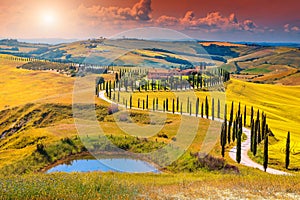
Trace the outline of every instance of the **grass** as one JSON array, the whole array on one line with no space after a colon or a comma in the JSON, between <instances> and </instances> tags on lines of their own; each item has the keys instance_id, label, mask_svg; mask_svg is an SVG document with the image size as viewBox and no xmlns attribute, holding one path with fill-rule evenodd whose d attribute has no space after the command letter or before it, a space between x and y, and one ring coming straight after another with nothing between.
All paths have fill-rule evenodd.
<instances>
[{"instance_id":1,"label":"grass","mask_svg":"<svg viewBox=\"0 0 300 200\"><path fill-rule=\"evenodd\" d=\"M252 69L248 69L241 71L244 73L259 74L263 73L261 74L263 74L271 72L271 70L264 68L250 68Z\"/></svg>"},{"instance_id":2,"label":"grass","mask_svg":"<svg viewBox=\"0 0 300 200\"><path fill-rule=\"evenodd\" d=\"M22 63L1 59L0 63L2 79L0 83L6 89L1 91L1 99L0 126L1 133L22 122L21 129L4 139L0 139L0 199L144 199L148 197L153 199L194 198L266 198L282 199L291 198L299 199L300 181L298 176L279 177L268 174L236 164L240 170L240 174L216 171L201 167L192 154L197 152L202 148L201 144L208 134L207 130L210 126L212 132L219 133L218 128L219 124L202 118L197 122L200 127L191 145L183 156L167 168L165 173L156 175L152 174L86 173L74 173L70 174L62 173L50 174L34 173L55 162L69 156L83 151L82 144L76 136L76 128L71 114L72 90L73 78L63 76L55 73L35 72L14 68ZM239 100L242 105L248 105L247 113L250 114L250 105L267 113L267 120L278 141L272 140L270 146L270 153L271 165L282 169L284 165L284 156L285 138L287 131L291 130L292 152L290 168L297 168L300 163L298 151L300 151L299 140L299 87L289 87L269 85L260 85L233 80L226 85L226 101L229 106L234 99L236 108ZM125 139L130 133L131 124L138 124L144 130L161 125L160 123L152 124L150 118L154 113L143 111L132 111L124 117L124 111L111 115L107 115L107 103L97 99L97 104L104 104L97 111L100 126L105 132L117 145L125 147L134 152L146 152L154 148L146 143L136 143L136 138L130 137L127 143ZM150 144L162 145L171 141L177 134L182 118L176 115L168 114L163 128L147 138ZM223 99L225 95L220 92L213 93L200 91L198 92L178 92L180 99L186 102L188 94L193 97L189 99L194 103L198 96L203 103L205 96ZM148 92L151 107L153 97L159 97L161 103L162 99L177 97L169 92ZM218 141L210 153L216 157L220 157L220 149ZM139 98L146 98L146 92L134 93L134 102ZM226 163L231 164L235 163L226 155ZM44 144L44 148L37 149L37 144ZM129 97L129 93L122 93L125 98ZM129 128L129 130L122 129L121 124ZM114 78L108 74L106 80ZM220 110L223 114L223 104ZM24 175L10 175L15 173ZM171 109L171 100L169 104Z\"/></svg>"},{"instance_id":3,"label":"grass","mask_svg":"<svg viewBox=\"0 0 300 200\"><path fill-rule=\"evenodd\" d=\"M225 199L248 198L253 199L257 198L280 199L299 199L300 183L299 177L282 177L274 176L259 172L255 175L251 173L239 175L205 172L200 172L193 174L188 173L172 174L137 174L115 173L104 173L94 172L92 173L71 173L35 174L20 176L12 176L8 178L0 178L0 198L3 199L101 199L143 199L147 198L154 199L176 199L191 198L195 199L202 198Z\"/></svg>"},{"instance_id":4,"label":"grass","mask_svg":"<svg viewBox=\"0 0 300 200\"><path fill-rule=\"evenodd\" d=\"M223 117L224 109L224 102L225 98L228 105L228 115L231 107L231 102L235 101L235 112L237 112L238 102L241 102L241 111L243 112L245 104L247 107L247 124L250 125L250 109L252 105L255 110L255 116L258 109L262 112L263 110L267 115L267 122L274 133L276 138L278 141L270 145L270 158L274 159L275 167L284 168L284 160L285 138L288 131L291 131L293 137L292 142L291 168L297 168L300 164L300 159L298 155L300 151L300 142L299 138L300 132L300 120L298 113L300 112L298 104L300 97L299 93L300 87L289 87L265 84L261 85L234 80L227 84L226 95L220 92L158 92L136 92L132 94L133 102L133 106L136 107L140 98L140 108L142 108L142 101L146 99L147 94L149 98L149 109L152 110L152 99L158 97L159 99L159 109L162 110L163 99L169 98L169 111L172 111L172 99L174 99L178 96L183 104L183 112L187 112L187 98L189 97L195 107L196 96L200 98L200 102L204 102L207 95L211 106L211 97L215 97L215 116L217 112L217 98L221 99L221 117ZM121 101L128 99L129 102L130 93L120 92ZM193 113L195 113L195 109L193 107ZM211 116L211 108L209 112ZM229 120L229 115L227 117Z\"/></svg>"},{"instance_id":5,"label":"grass","mask_svg":"<svg viewBox=\"0 0 300 200\"><path fill-rule=\"evenodd\" d=\"M287 132L290 131L293 137L291 145L292 147L291 164L291 168L300 166L300 159L297 153L300 153L300 142L299 138L300 132L300 119L298 114L300 110L298 103L300 99L299 86L292 87L264 84L262 85L244 82L236 80L232 80L227 86L227 90L226 97L229 101L238 99L242 105L247 105L248 107L247 113L251 114L249 105L252 105L255 109L255 115L258 108L259 109L267 114L267 122L278 140L269 146L269 156L279 165L281 169L284 167L284 157L285 141ZM248 124L250 123L248 117Z\"/></svg>"},{"instance_id":6,"label":"grass","mask_svg":"<svg viewBox=\"0 0 300 200\"><path fill-rule=\"evenodd\" d=\"M91 173L87 175L82 173L74 173L70 174L60 173L54 174L37 174L22 176L15 176L8 178L0 178L0 198L3 199L132 199L137 196L137 192L139 191L139 187L119 178L115 178L114 175L104 175L97 173Z\"/></svg>"}]
</instances>

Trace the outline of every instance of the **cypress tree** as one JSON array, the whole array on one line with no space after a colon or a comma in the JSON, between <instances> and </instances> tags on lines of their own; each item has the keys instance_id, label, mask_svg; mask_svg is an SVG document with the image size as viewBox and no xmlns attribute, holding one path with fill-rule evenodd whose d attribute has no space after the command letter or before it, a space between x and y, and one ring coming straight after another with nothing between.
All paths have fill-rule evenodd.
<instances>
[{"instance_id":1,"label":"cypress tree","mask_svg":"<svg viewBox=\"0 0 300 200\"><path fill-rule=\"evenodd\" d=\"M179 97L177 97L176 106L177 113L179 110Z\"/></svg>"},{"instance_id":2,"label":"cypress tree","mask_svg":"<svg viewBox=\"0 0 300 200\"><path fill-rule=\"evenodd\" d=\"M260 124L260 120L258 120L257 125L258 126L257 131L257 144L260 144L261 140L261 133Z\"/></svg>"},{"instance_id":3,"label":"cypress tree","mask_svg":"<svg viewBox=\"0 0 300 200\"><path fill-rule=\"evenodd\" d=\"M218 119L222 118L220 116L220 106L221 108L220 104L220 100L218 98Z\"/></svg>"},{"instance_id":4,"label":"cypress tree","mask_svg":"<svg viewBox=\"0 0 300 200\"><path fill-rule=\"evenodd\" d=\"M237 144L236 149L237 147L236 154L236 160L239 164L241 161L241 142L242 130L240 129L237 134Z\"/></svg>"},{"instance_id":5,"label":"cypress tree","mask_svg":"<svg viewBox=\"0 0 300 200\"><path fill-rule=\"evenodd\" d=\"M140 98L138 98L138 108L140 108Z\"/></svg>"},{"instance_id":6,"label":"cypress tree","mask_svg":"<svg viewBox=\"0 0 300 200\"><path fill-rule=\"evenodd\" d=\"M230 114L230 118L228 126L228 143L232 142L231 141L231 129L233 121L233 115L234 103L232 102L231 110Z\"/></svg>"},{"instance_id":7,"label":"cypress tree","mask_svg":"<svg viewBox=\"0 0 300 200\"><path fill-rule=\"evenodd\" d=\"M132 109L132 95L130 95L130 109Z\"/></svg>"},{"instance_id":8,"label":"cypress tree","mask_svg":"<svg viewBox=\"0 0 300 200\"><path fill-rule=\"evenodd\" d=\"M153 103L152 101L153 106L152 104L153 110L154 112L155 110L155 98L153 98Z\"/></svg>"},{"instance_id":9,"label":"cypress tree","mask_svg":"<svg viewBox=\"0 0 300 200\"><path fill-rule=\"evenodd\" d=\"M146 109L148 109L149 105L149 98L147 94L146 99Z\"/></svg>"},{"instance_id":10,"label":"cypress tree","mask_svg":"<svg viewBox=\"0 0 300 200\"><path fill-rule=\"evenodd\" d=\"M173 98L172 105L172 112L174 115L175 111L175 100Z\"/></svg>"},{"instance_id":11,"label":"cypress tree","mask_svg":"<svg viewBox=\"0 0 300 200\"><path fill-rule=\"evenodd\" d=\"M238 110L238 115L240 116L241 113L240 108L240 103L239 101Z\"/></svg>"},{"instance_id":12,"label":"cypress tree","mask_svg":"<svg viewBox=\"0 0 300 200\"><path fill-rule=\"evenodd\" d=\"M198 116L199 110L199 98L197 98L196 103L196 110L195 108L196 114L196 118Z\"/></svg>"},{"instance_id":13,"label":"cypress tree","mask_svg":"<svg viewBox=\"0 0 300 200\"><path fill-rule=\"evenodd\" d=\"M255 128L254 123L254 119L252 119L251 124L251 140L250 149L252 153L253 151L254 137Z\"/></svg>"},{"instance_id":14,"label":"cypress tree","mask_svg":"<svg viewBox=\"0 0 300 200\"><path fill-rule=\"evenodd\" d=\"M158 110L158 98L156 98L156 110Z\"/></svg>"},{"instance_id":15,"label":"cypress tree","mask_svg":"<svg viewBox=\"0 0 300 200\"><path fill-rule=\"evenodd\" d=\"M231 124L233 120L233 113L234 113L234 102L232 100L231 111L230 111L230 120L229 120L229 124ZM238 116L240 116L238 115ZM231 126L231 125L230 126Z\"/></svg>"},{"instance_id":16,"label":"cypress tree","mask_svg":"<svg viewBox=\"0 0 300 200\"><path fill-rule=\"evenodd\" d=\"M264 151L263 164L265 172L266 172L268 164L268 134L265 135L264 144Z\"/></svg>"},{"instance_id":17,"label":"cypress tree","mask_svg":"<svg viewBox=\"0 0 300 200\"><path fill-rule=\"evenodd\" d=\"M143 111L145 108L145 100L143 98Z\"/></svg>"},{"instance_id":18,"label":"cypress tree","mask_svg":"<svg viewBox=\"0 0 300 200\"><path fill-rule=\"evenodd\" d=\"M245 104L244 111L244 126L246 126L247 114L247 108Z\"/></svg>"},{"instance_id":19,"label":"cypress tree","mask_svg":"<svg viewBox=\"0 0 300 200\"><path fill-rule=\"evenodd\" d=\"M209 108L208 99L206 95L206 106L205 104L206 110L205 109L206 113L206 117L208 120L209 116Z\"/></svg>"},{"instance_id":20,"label":"cypress tree","mask_svg":"<svg viewBox=\"0 0 300 200\"><path fill-rule=\"evenodd\" d=\"M166 97L166 111L170 110L169 109L168 97L167 99Z\"/></svg>"},{"instance_id":21,"label":"cypress tree","mask_svg":"<svg viewBox=\"0 0 300 200\"><path fill-rule=\"evenodd\" d=\"M214 120L214 98L212 98L212 120Z\"/></svg>"},{"instance_id":22,"label":"cypress tree","mask_svg":"<svg viewBox=\"0 0 300 200\"><path fill-rule=\"evenodd\" d=\"M289 131L287 135L286 146L286 151L285 164L285 168L288 169L290 162L290 133Z\"/></svg>"},{"instance_id":23,"label":"cypress tree","mask_svg":"<svg viewBox=\"0 0 300 200\"><path fill-rule=\"evenodd\" d=\"M190 103L190 117L192 114L192 103Z\"/></svg>"},{"instance_id":24,"label":"cypress tree","mask_svg":"<svg viewBox=\"0 0 300 200\"><path fill-rule=\"evenodd\" d=\"M225 126L225 122L223 122L221 130L220 144L221 144L222 149L221 154L223 158L225 155L225 151L226 139L224 139L226 134L225 132L226 130Z\"/></svg>"},{"instance_id":25,"label":"cypress tree","mask_svg":"<svg viewBox=\"0 0 300 200\"><path fill-rule=\"evenodd\" d=\"M254 115L254 110L252 105L251 108L251 115L250 122L252 122Z\"/></svg>"},{"instance_id":26,"label":"cypress tree","mask_svg":"<svg viewBox=\"0 0 300 200\"><path fill-rule=\"evenodd\" d=\"M256 126L255 124L255 129L253 137L253 155L255 156L257 152L257 137L259 129L259 120L256 120L256 124L255 122Z\"/></svg>"},{"instance_id":27,"label":"cypress tree","mask_svg":"<svg viewBox=\"0 0 300 200\"><path fill-rule=\"evenodd\" d=\"M108 93L108 82L106 82L105 86L106 85L105 87L106 93L107 98L109 94Z\"/></svg>"}]
</instances>

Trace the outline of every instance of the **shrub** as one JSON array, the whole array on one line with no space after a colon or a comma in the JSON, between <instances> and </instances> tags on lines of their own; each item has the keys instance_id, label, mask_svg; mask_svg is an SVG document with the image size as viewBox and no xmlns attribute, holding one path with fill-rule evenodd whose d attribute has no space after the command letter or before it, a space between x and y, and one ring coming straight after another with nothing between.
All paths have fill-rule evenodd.
<instances>
[{"instance_id":1,"label":"shrub","mask_svg":"<svg viewBox=\"0 0 300 200\"><path fill-rule=\"evenodd\" d=\"M118 106L114 104L108 107L108 114L110 115L115 113L119 111Z\"/></svg>"}]
</instances>

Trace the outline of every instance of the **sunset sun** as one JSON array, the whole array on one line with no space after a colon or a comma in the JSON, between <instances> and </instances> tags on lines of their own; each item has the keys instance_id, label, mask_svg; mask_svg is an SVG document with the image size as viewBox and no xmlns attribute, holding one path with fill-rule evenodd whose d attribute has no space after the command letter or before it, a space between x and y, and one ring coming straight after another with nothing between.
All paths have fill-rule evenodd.
<instances>
[{"instance_id":1,"label":"sunset sun","mask_svg":"<svg viewBox=\"0 0 300 200\"><path fill-rule=\"evenodd\" d=\"M55 15L53 13L47 12L45 13L43 13L42 16L42 23L45 25L50 26L48 25L52 25L54 24L56 19L55 20Z\"/></svg>"}]
</instances>

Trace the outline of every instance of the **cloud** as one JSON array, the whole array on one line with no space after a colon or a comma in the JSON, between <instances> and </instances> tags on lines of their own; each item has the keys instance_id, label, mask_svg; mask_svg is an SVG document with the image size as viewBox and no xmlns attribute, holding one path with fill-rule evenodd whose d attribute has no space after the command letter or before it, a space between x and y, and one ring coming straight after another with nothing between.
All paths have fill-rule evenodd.
<instances>
[{"instance_id":1,"label":"cloud","mask_svg":"<svg viewBox=\"0 0 300 200\"><path fill-rule=\"evenodd\" d=\"M284 31L286 32L290 32L289 26L291 26L289 24L285 24L284 27Z\"/></svg>"},{"instance_id":2,"label":"cloud","mask_svg":"<svg viewBox=\"0 0 300 200\"><path fill-rule=\"evenodd\" d=\"M175 26L180 28L184 30L203 30L207 32L214 32L221 31L225 32L232 31L247 31L252 32L258 30L256 23L249 19L240 22L234 13L230 14L228 17L224 16L219 12L209 12L206 16L198 19L193 11L187 11L182 18L178 18L170 16L163 16L159 17L156 21L158 25L169 26Z\"/></svg>"},{"instance_id":3,"label":"cloud","mask_svg":"<svg viewBox=\"0 0 300 200\"><path fill-rule=\"evenodd\" d=\"M248 31L252 31L256 29L257 27L257 25L251 20L246 20L243 22L243 26L244 30Z\"/></svg>"},{"instance_id":4,"label":"cloud","mask_svg":"<svg viewBox=\"0 0 300 200\"><path fill-rule=\"evenodd\" d=\"M100 21L104 21L121 20L126 21L124 20L141 21L150 21L152 17L151 16L152 9L151 6L151 0L140 0L139 2L135 4L132 8L110 7L103 7L98 5L90 6L92 7L87 7L82 4L79 7L77 11L80 15L96 20Z\"/></svg>"},{"instance_id":5,"label":"cloud","mask_svg":"<svg viewBox=\"0 0 300 200\"><path fill-rule=\"evenodd\" d=\"M179 20L175 17L174 17L163 15L164 16L160 16L156 21L157 25L162 26L174 26L178 24L179 22Z\"/></svg>"},{"instance_id":6,"label":"cloud","mask_svg":"<svg viewBox=\"0 0 300 200\"><path fill-rule=\"evenodd\" d=\"M284 32L290 33L291 32L297 32L295 33L300 32L300 28L297 26L292 26L289 24L285 24L283 28L284 28Z\"/></svg>"},{"instance_id":7,"label":"cloud","mask_svg":"<svg viewBox=\"0 0 300 200\"><path fill-rule=\"evenodd\" d=\"M295 32L299 32L300 30L300 28L296 26L294 26L290 29Z\"/></svg>"},{"instance_id":8,"label":"cloud","mask_svg":"<svg viewBox=\"0 0 300 200\"><path fill-rule=\"evenodd\" d=\"M151 2L152 4L151 0L139 0L141 1L134 5L131 11L131 15L137 20L147 21L151 19L151 11L152 13Z\"/></svg>"}]
</instances>

